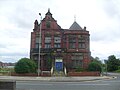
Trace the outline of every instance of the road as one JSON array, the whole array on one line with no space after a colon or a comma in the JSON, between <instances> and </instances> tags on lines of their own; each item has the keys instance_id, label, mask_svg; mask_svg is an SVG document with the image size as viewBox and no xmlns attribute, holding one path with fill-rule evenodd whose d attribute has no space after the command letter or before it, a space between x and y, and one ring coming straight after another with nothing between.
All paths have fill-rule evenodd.
<instances>
[{"instance_id":1,"label":"road","mask_svg":"<svg viewBox=\"0 0 120 90\"><path fill-rule=\"evenodd\" d=\"M120 75L117 75L118 78L109 80L101 80L97 81L81 82L48 82L32 81L21 81L17 82L17 90L120 90Z\"/></svg>"}]
</instances>

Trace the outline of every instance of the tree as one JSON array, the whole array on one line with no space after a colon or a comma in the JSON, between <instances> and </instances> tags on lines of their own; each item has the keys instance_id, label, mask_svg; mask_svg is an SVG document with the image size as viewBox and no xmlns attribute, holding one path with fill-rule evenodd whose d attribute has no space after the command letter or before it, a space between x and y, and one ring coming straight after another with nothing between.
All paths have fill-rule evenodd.
<instances>
[{"instance_id":1,"label":"tree","mask_svg":"<svg viewBox=\"0 0 120 90\"><path fill-rule=\"evenodd\" d=\"M100 57L94 57L96 58L92 57L91 56L91 61L94 62L98 63L102 65L102 63L100 59L98 58Z\"/></svg>"},{"instance_id":2,"label":"tree","mask_svg":"<svg viewBox=\"0 0 120 90\"><path fill-rule=\"evenodd\" d=\"M37 68L37 67L36 63L32 60L27 58L22 58L16 63L15 68L15 72L20 74L29 73L35 73Z\"/></svg>"},{"instance_id":3,"label":"tree","mask_svg":"<svg viewBox=\"0 0 120 90\"><path fill-rule=\"evenodd\" d=\"M108 57L107 66L108 71L114 71L118 70L118 66L120 66L120 60L115 58L117 57L113 55L112 55Z\"/></svg>"},{"instance_id":4,"label":"tree","mask_svg":"<svg viewBox=\"0 0 120 90\"><path fill-rule=\"evenodd\" d=\"M101 65L99 63L95 62L91 62L88 66L88 71L100 71L101 73L102 70Z\"/></svg>"}]
</instances>

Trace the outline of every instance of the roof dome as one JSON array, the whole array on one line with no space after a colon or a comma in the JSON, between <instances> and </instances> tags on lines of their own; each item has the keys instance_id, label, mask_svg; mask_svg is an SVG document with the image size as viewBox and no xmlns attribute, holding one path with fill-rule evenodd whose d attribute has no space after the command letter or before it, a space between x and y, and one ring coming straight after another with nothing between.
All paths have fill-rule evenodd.
<instances>
[{"instance_id":1,"label":"roof dome","mask_svg":"<svg viewBox=\"0 0 120 90\"><path fill-rule=\"evenodd\" d=\"M82 29L79 24L75 21L70 27L69 29L72 30L82 30Z\"/></svg>"}]
</instances>

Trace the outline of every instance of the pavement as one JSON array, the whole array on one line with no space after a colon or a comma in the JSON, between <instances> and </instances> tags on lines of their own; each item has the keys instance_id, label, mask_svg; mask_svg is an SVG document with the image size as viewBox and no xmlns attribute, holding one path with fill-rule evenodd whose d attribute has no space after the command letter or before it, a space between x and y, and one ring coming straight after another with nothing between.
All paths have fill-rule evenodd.
<instances>
[{"instance_id":1,"label":"pavement","mask_svg":"<svg viewBox=\"0 0 120 90\"><path fill-rule=\"evenodd\" d=\"M101 80L112 79L117 77L105 76L100 76L92 77L94 76L89 77L91 76L81 77L28 77L14 76L0 76L0 81L4 81L2 80L6 81L4 80L9 81L41 81L54 82L76 82L89 81Z\"/></svg>"}]
</instances>

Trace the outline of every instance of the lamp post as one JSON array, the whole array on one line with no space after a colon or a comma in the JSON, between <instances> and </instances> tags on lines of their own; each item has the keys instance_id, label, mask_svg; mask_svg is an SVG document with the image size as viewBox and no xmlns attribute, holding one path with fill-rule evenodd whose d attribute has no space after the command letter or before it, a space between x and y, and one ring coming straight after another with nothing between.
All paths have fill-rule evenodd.
<instances>
[{"instance_id":1,"label":"lamp post","mask_svg":"<svg viewBox=\"0 0 120 90\"><path fill-rule=\"evenodd\" d=\"M40 17L40 25L39 38L39 46L38 59L38 76L39 76L41 71L40 68L41 67L40 64L41 64L40 61L41 63L40 56L41 44L41 32L42 22L42 18L41 13L39 13Z\"/></svg>"},{"instance_id":2,"label":"lamp post","mask_svg":"<svg viewBox=\"0 0 120 90\"><path fill-rule=\"evenodd\" d=\"M104 60L105 64L106 72L106 77L107 75L107 60Z\"/></svg>"}]
</instances>

